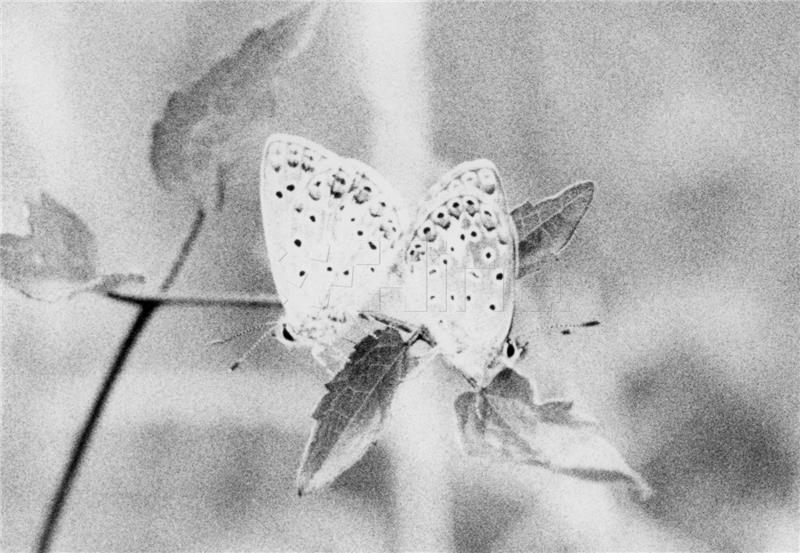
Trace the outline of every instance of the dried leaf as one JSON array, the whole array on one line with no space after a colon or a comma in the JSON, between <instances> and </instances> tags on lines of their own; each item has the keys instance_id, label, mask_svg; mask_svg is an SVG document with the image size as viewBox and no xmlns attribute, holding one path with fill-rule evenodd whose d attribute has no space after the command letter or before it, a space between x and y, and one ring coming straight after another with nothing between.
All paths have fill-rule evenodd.
<instances>
[{"instance_id":1,"label":"dried leaf","mask_svg":"<svg viewBox=\"0 0 800 553\"><path fill-rule=\"evenodd\" d=\"M528 380L508 369L498 375L489 387L481 391L463 393L457 399L455 404L460 434L466 452L471 455L544 467L557 472L592 480L623 480L628 482L643 500L650 496L651 490L641 476L628 466L621 454L603 437L594 421L575 412L571 403L562 401L536 404Z\"/></svg>"},{"instance_id":2,"label":"dried leaf","mask_svg":"<svg viewBox=\"0 0 800 553\"><path fill-rule=\"evenodd\" d=\"M515 222L520 240L519 245L519 257L520 261L519 276L521 277L528 273L545 258L557 256L569 242L591 202L595 185L591 182L581 182L566 188L556 195L545 199L534 205L528 201L513 210L512 215Z\"/></svg>"},{"instance_id":3,"label":"dried leaf","mask_svg":"<svg viewBox=\"0 0 800 553\"><path fill-rule=\"evenodd\" d=\"M329 391L321 400L313 415L316 422L302 460L297 479L298 490L301 495L325 487L362 457L377 438L385 423L396 389L412 367L413 362L408 355L409 345L393 327L379 330L363 339L355 348L344 367L326 387Z\"/></svg>"},{"instance_id":4,"label":"dried leaf","mask_svg":"<svg viewBox=\"0 0 800 553\"><path fill-rule=\"evenodd\" d=\"M266 120L274 115L275 101L272 82L279 64L298 55L309 43L324 6L307 4L267 28L259 28L250 33L235 53L213 65L207 73L183 90L177 91L170 96L163 117L153 127L150 159L159 185L170 191L183 191L205 202L210 194L217 209L224 201L225 174L230 173L229 164L243 152L242 143L260 146L267 135Z\"/></svg>"},{"instance_id":5,"label":"dried leaf","mask_svg":"<svg viewBox=\"0 0 800 553\"><path fill-rule=\"evenodd\" d=\"M72 212L42 192L40 203L27 202L31 232L28 236L5 234L0 235L0 274L6 283L31 298L47 301L54 301L66 298L83 291L109 290L129 281L143 282L143 276L122 274L98 275L96 266L97 250L95 238L85 223Z\"/></svg>"}]
</instances>

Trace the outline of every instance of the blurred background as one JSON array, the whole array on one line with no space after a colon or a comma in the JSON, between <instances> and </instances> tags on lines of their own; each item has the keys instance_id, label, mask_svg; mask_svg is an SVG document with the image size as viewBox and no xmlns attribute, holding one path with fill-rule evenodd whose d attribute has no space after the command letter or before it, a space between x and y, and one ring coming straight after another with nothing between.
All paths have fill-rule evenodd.
<instances>
[{"instance_id":1,"label":"blurred background","mask_svg":"<svg viewBox=\"0 0 800 553\"><path fill-rule=\"evenodd\" d=\"M276 318L270 309L174 308L158 312L129 359L68 502L53 548L72 551L406 551L798 551L798 328L800 324L798 212L798 9L796 4L498 4L330 5L306 51L283 66L274 81L275 115L254 121L262 133L235 152L235 171L224 210L210 219L174 291L183 294L272 292L258 206L259 141L273 130L296 133L374 165L412 200L446 168L469 158L488 157L501 169L512 204L543 198L582 178L598 184L594 202L562 259L519 284L520 331L531 343L525 372L544 397L568 396L602 423L607 436L656 490L652 500L638 505L620 485L587 482L533 468L493 465L463 456L456 441L452 402L466 387L458 377L433 367L408 383L398 398L387 436L327 492L299 499L293 477L327 376L309 357L267 341L237 374L224 370L259 334L213 348L208 343ZM195 211L185 192L159 189L149 164L151 130L172 91L186 87L236 48L253 28L277 21L296 6L276 3L2 4L3 117L3 230L21 232L19 202L44 190L80 215L96 233L105 270L144 272L153 289L166 272ZM40 304L2 287L2 550L28 551L93 396L133 316L132 308L92 295L57 304ZM563 338L552 326L597 318L602 326Z\"/></svg>"}]
</instances>

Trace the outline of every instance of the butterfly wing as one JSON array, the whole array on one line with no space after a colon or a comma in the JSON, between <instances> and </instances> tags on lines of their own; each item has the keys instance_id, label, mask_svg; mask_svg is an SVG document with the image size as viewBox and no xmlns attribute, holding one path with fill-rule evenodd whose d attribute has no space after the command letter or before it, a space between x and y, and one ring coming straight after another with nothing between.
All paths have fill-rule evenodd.
<instances>
[{"instance_id":1,"label":"butterfly wing","mask_svg":"<svg viewBox=\"0 0 800 553\"><path fill-rule=\"evenodd\" d=\"M513 312L513 291L517 270L517 238L514 224L509 214L498 171L489 160L476 160L458 165L438 180L431 188L417 220L416 231L405 253L405 273L409 288L417 291L417 305L423 304L418 291L425 291L425 310L419 317L419 322L426 325L436 341L440 351L451 363L480 384L487 384L494 375L491 371L498 352L510 329Z\"/></svg>"},{"instance_id":2,"label":"butterfly wing","mask_svg":"<svg viewBox=\"0 0 800 553\"><path fill-rule=\"evenodd\" d=\"M267 140L261 167L261 197L262 217L271 270L276 289L284 305L285 319L305 345L328 346L345 331L369 297L377 292L401 249L401 239L405 226L402 206L388 184L373 169L357 161L345 159L306 139L289 135L273 135Z\"/></svg>"}]
</instances>

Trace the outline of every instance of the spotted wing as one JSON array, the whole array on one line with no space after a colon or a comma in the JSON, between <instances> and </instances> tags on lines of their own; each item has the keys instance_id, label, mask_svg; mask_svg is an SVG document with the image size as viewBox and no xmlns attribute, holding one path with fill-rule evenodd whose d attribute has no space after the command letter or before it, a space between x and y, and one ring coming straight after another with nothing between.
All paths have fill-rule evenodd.
<instances>
[{"instance_id":1,"label":"spotted wing","mask_svg":"<svg viewBox=\"0 0 800 553\"><path fill-rule=\"evenodd\" d=\"M262 162L261 187L262 216L271 270L276 289L283 302L287 321L314 342L330 343L336 336L335 323L353 319L367 299L377 292L391 264L396 261L405 227L403 210L388 184L373 169L359 162L342 158L303 138L286 135L273 135L267 141Z\"/></svg>"},{"instance_id":2,"label":"spotted wing","mask_svg":"<svg viewBox=\"0 0 800 553\"><path fill-rule=\"evenodd\" d=\"M513 290L517 269L517 239L514 225L508 211L498 171L488 160L475 160L457 166L437 181L429 191L428 198L419 216L415 234L405 254L407 280L412 288L425 291L423 319L436 340L441 352L463 372L480 382L486 379L486 372L509 331L513 312Z\"/></svg>"}]
</instances>

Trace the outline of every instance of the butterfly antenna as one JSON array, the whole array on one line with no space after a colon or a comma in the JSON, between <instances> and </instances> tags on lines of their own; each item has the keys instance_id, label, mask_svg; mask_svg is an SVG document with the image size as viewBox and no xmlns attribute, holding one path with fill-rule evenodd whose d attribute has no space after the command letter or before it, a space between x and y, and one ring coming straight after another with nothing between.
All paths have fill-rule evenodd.
<instances>
[{"instance_id":1,"label":"butterfly antenna","mask_svg":"<svg viewBox=\"0 0 800 553\"><path fill-rule=\"evenodd\" d=\"M559 328L562 335L568 335L572 334L572 329L579 328L588 328L598 326L601 324L598 320L591 320L581 323L577 324L563 325L554 325L548 328Z\"/></svg>"},{"instance_id":2,"label":"butterfly antenna","mask_svg":"<svg viewBox=\"0 0 800 553\"><path fill-rule=\"evenodd\" d=\"M235 371L249 356L253 351L266 337L271 335L271 328L270 330L263 332L259 338L251 344L245 352L235 361L227 368L230 372Z\"/></svg>"}]
</instances>

